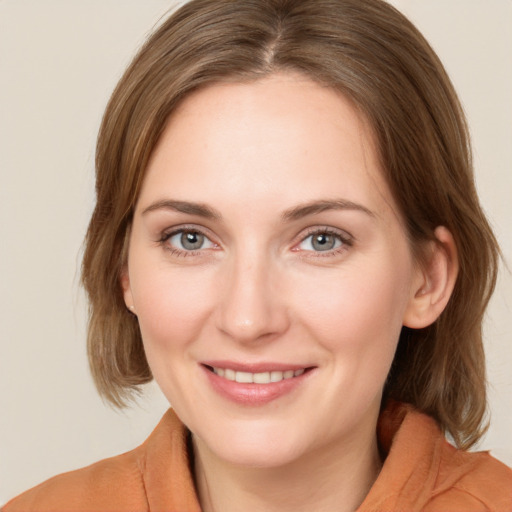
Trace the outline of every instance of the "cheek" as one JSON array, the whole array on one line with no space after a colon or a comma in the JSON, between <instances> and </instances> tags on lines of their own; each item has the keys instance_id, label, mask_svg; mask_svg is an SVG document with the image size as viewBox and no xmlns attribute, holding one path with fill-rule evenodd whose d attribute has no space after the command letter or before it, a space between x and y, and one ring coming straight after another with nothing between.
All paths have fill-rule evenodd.
<instances>
[{"instance_id":1,"label":"cheek","mask_svg":"<svg viewBox=\"0 0 512 512\"><path fill-rule=\"evenodd\" d=\"M196 269L189 272L156 263L152 265L145 262L139 269L134 263L131 282L136 305L137 314L148 364L157 383L173 407L185 414L192 406L189 400L190 396L194 397L194 401L198 401L200 396L194 372L196 365L191 363L194 344L200 338L210 315L212 299L215 295L212 280Z\"/></svg>"},{"instance_id":2,"label":"cheek","mask_svg":"<svg viewBox=\"0 0 512 512\"><path fill-rule=\"evenodd\" d=\"M160 263L153 266L145 264L139 269L134 261L131 283L142 335L147 352L154 350L170 350L181 347L197 338L211 310L215 292L212 280L204 270L179 269Z\"/></svg>"},{"instance_id":3,"label":"cheek","mask_svg":"<svg viewBox=\"0 0 512 512\"><path fill-rule=\"evenodd\" d=\"M408 277L403 267L398 271L400 265L393 262L391 257L371 258L371 263L361 260L355 263L322 275L318 273L313 280L308 276L303 277L301 285L296 288L292 295L296 301L295 309L301 311L300 315L304 323L330 351L348 351L352 353L368 352L386 354L388 359L393 356L401 329L404 312L409 299ZM408 260L404 260L403 264L408 265Z\"/></svg>"}]
</instances>

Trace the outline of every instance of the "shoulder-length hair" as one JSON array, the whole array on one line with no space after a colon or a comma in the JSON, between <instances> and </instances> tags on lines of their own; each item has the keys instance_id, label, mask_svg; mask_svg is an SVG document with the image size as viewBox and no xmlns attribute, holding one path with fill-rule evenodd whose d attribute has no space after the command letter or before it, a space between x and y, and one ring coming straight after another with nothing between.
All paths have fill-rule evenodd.
<instances>
[{"instance_id":1,"label":"shoulder-length hair","mask_svg":"<svg viewBox=\"0 0 512 512\"><path fill-rule=\"evenodd\" d=\"M182 99L196 89L221 81L253 81L278 71L296 71L350 98L373 128L384 175L404 219L413 251L419 259L424 241L435 241L434 229L441 224L451 231L457 247L460 269L453 295L445 310L433 325L419 330L403 328L384 396L411 403L435 418L461 447L469 447L480 438L486 409L485 368L482 340L482 317L495 284L500 249L479 204L474 185L469 137L464 115L452 85L438 57L417 29L393 7L381 0L191 0L167 19L145 43L119 82L106 109L98 139L96 161L96 186L97 202L86 237L82 279L90 300L88 350L93 377L101 395L117 406L123 406L140 385L153 379L145 357L137 319L125 307L119 278L126 262L131 220L148 161L170 116Z\"/></svg>"}]
</instances>

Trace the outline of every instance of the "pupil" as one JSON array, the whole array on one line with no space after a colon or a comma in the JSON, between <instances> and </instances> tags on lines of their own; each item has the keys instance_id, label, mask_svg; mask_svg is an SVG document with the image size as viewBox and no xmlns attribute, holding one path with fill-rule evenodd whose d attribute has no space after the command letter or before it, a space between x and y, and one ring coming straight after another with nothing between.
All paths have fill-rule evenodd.
<instances>
[{"instance_id":1,"label":"pupil","mask_svg":"<svg viewBox=\"0 0 512 512\"><path fill-rule=\"evenodd\" d=\"M194 232L187 232L182 234L181 238L181 242L183 247L188 250L193 250L200 249L203 244L204 236L198 233Z\"/></svg>"},{"instance_id":2,"label":"pupil","mask_svg":"<svg viewBox=\"0 0 512 512\"><path fill-rule=\"evenodd\" d=\"M316 250L321 251L331 250L334 246L334 237L330 235L326 234L319 234L314 237L313 242L313 246Z\"/></svg>"}]
</instances>

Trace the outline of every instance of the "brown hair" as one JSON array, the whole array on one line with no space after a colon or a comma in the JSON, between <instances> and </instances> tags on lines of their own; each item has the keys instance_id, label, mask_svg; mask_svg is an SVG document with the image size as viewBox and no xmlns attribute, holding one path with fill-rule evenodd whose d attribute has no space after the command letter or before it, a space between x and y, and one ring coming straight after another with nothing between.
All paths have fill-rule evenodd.
<instances>
[{"instance_id":1,"label":"brown hair","mask_svg":"<svg viewBox=\"0 0 512 512\"><path fill-rule=\"evenodd\" d=\"M348 96L368 119L374 131L385 176L405 220L412 247L417 251L424 241L435 240L434 229L442 224L452 232L457 246L460 269L452 299L436 323L422 330L403 329L385 391L386 396L411 403L435 418L451 435L460 447L469 447L480 437L486 408L485 371L481 326L483 314L495 284L499 251L495 239L480 207L473 182L471 155L464 115L452 85L440 61L420 33L397 10L381 0L191 0L164 22L142 47L115 89L104 116L97 144L96 206L87 232L82 279L90 300L88 347L93 376L101 395L120 407L137 387L152 378L144 353L137 319L125 307L119 278L125 262L132 215L148 161L170 115L184 96L199 88L222 80L251 81L277 71L297 71Z\"/></svg>"}]
</instances>

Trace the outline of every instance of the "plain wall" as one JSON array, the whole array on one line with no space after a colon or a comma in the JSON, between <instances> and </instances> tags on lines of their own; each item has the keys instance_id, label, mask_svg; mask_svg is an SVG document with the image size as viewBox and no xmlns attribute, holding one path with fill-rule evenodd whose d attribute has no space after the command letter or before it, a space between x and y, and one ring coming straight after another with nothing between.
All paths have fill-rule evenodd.
<instances>
[{"instance_id":1,"label":"plain wall","mask_svg":"<svg viewBox=\"0 0 512 512\"><path fill-rule=\"evenodd\" d=\"M81 245L93 204L93 178L95 138L105 104L119 76L150 29L175 2L164 0L0 0L0 433L0 503L51 476L133 448L145 439L168 405L154 384L148 386L140 405L120 413L112 410L97 396L88 371L85 344L86 305L78 284ZM460 94L470 122L474 143L477 184L481 199L499 238L506 261L512 263L512 93L512 2L505 0L394 0L395 4L418 25L443 60ZM512 371L511 317L512 313L512 277L504 268L485 327L490 386L491 428L480 446L512 466Z\"/></svg>"}]
</instances>

